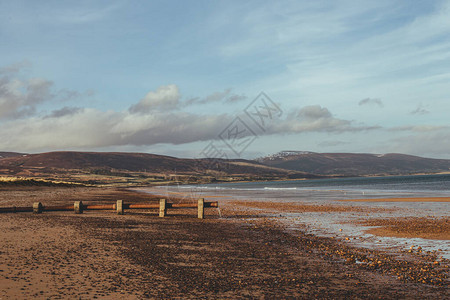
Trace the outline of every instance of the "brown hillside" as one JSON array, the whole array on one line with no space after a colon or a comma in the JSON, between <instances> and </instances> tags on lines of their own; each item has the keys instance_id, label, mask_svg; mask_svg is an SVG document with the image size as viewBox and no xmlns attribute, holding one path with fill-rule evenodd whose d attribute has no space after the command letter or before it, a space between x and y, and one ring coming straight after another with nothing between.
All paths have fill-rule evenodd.
<instances>
[{"instance_id":1,"label":"brown hillside","mask_svg":"<svg viewBox=\"0 0 450 300\"><path fill-rule=\"evenodd\" d=\"M382 155L370 154L346 153L317 153L309 152L297 153L293 150L289 153L280 153L260 159L258 161L269 166L322 175L364 176L367 175L400 175L424 173L429 173L450 172L450 160L424 158L410 155L398 154L386 154Z\"/></svg>"},{"instance_id":2,"label":"brown hillside","mask_svg":"<svg viewBox=\"0 0 450 300\"><path fill-rule=\"evenodd\" d=\"M0 160L0 168L3 174L26 174L27 171L34 171L38 170L42 173L60 172L64 170L101 170L135 172L160 173L195 174L202 174L209 171L218 172L231 175L235 174L257 176L280 176L285 177L296 172L269 167L253 161L239 160L228 160L188 159L184 159L160 155L140 153L98 152L53 152L10 157Z\"/></svg>"},{"instance_id":3,"label":"brown hillside","mask_svg":"<svg viewBox=\"0 0 450 300\"><path fill-rule=\"evenodd\" d=\"M12 157L16 157L26 155L22 153L10 152L0 152L0 160L6 158Z\"/></svg>"}]
</instances>

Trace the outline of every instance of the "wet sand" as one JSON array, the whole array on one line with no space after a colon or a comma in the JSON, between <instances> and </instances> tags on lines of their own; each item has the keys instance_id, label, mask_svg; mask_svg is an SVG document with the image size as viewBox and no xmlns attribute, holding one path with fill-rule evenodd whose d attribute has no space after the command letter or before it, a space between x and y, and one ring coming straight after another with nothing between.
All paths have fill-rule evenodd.
<instances>
[{"instance_id":1,"label":"wet sand","mask_svg":"<svg viewBox=\"0 0 450 300\"><path fill-rule=\"evenodd\" d=\"M218 198L222 216L214 209L206 209L206 220L197 220L195 210L169 210L167 218L159 218L156 211L129 211L123 217L108 211L87 212L79 215L68 212L48 212L38 215L28 213L0 214L0 299L46 298L61 299L76 298L87 299L200 298L395 298L419 298L442 299L448 297L448 261L440 258L438 253L405 252L402 257L394 257L382 251L356 248L349 243L306 233L302 228L290 229L258 207L247 206L243 203L222 201ZM0 206L29 205L37 200L47 204L66 204L78 199L88 203L111 203L119 198L128 201L157 201L160 197L121 190L90 188L30 188L0 188ZM317 209L308 206L297 210ZM284 207L288 211L293 207Z\"/></svg>"},{"instance_id":2,"label":"wet sand","mask_svg":"<svg viewBox=\"0 0 450 300\"><path fill-rule=\"evenodd\" d=\"M249 200L243 201L233 200L235 201L229 201L229 204L237 206L256 208L261 210L274 211L280 211L292 213L311 212L368 212L366 213L372 212L389 211L392 209L384 208L357 207L355 206L340 206L331 204L325 205L316 205L300 203L282 203L278 202L258 201L253 201Z\"/></svg>"},{"instance_id":3,"label":"wet sand","mask_svg":"<svg viewBox=\"0 0 450 300\"><path fill-rule=\"evenodd\" d=\"M402 198L382 198L360 199L344 199L338 201L355 202L450 202L450 197L404 197Z\"/></svg>"}]
</instances>

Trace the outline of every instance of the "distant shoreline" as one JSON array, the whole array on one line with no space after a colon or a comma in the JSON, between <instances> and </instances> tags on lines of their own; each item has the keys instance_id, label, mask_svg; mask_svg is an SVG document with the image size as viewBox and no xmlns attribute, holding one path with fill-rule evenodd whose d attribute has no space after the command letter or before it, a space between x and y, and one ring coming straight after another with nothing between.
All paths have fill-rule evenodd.
<instances>
[{"instance_id":1,"label":"distant shoreline","mask_svg":"<svg viewBox=\"0 0 450 300\"><path fill-rule=\"evenodd\" d=\"M348 199L338 200L336 201L349 202L450 202L450 197L407 197L401 198L403 197L400 197L396 198L378 198L372 199L374 198L358 199Z\"/></svg>"},{"instance_id":2,"label":"distant shoreline","mask_svg":"<svg viewBox=\"0 0 450 300\"><path fill-rule=\"evenodd\" d=\"M170 185L168 186L181 185L207 185L222 184L245 183L271 182L290 181L309 181L307 180L315 181L319 180L342 179L363 179L389 178L393 178L397 177L400 178L405 177L428 176L435 176L450 175L450 172L444 172L442 173L436 173L426 174L422 173L401 175L372 175L350 176L337 175L335 176L325 176L318 178L285 178L266 180L247 180L225 181L219 181L204 183L190 183L188 182L184 183L177 182L179 183L174 183L170 182L170 184L164 183L166 184L153 184L150 186L165 186Z\"/></svg>"}]
</instances>

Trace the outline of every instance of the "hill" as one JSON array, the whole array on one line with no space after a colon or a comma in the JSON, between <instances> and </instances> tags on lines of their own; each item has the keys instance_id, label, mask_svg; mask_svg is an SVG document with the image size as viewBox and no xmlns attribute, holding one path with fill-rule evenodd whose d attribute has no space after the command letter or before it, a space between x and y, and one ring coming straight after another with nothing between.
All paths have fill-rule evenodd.
<instances>
[{"instance_id":1,"label":"hill","mask_svg":"<svg viewBox=\"0 0 450 300\"><path fill-rule=\"evenodd\" d=\"M26 155L24 153L8 152L0 152L0 160L4 158L15 157Z\"/></svg>"},{"instance_id":2,"label":"hill","mask_svg":"<svg viewBox=\"0 0 450 300\"><path fill-rule=\"evenodd\" d=\"M35 154L28 154L5 152L0 152L0 176L13 176L69 182L100 184L142 184L183 182L196 183L219 181L270 180L332 177L337 176L360 176L426 174L445 172L450 172L450 160L424 158L415 156L399 154L386 154L382 155L370 154L340 153L320 153L296 151L285 151L253 161L240 159L229 160L221 159L186 159L160 155L141 153L61 151Z\"/></svg>"},{"instance_id":3,"label":"hill","mask_svg":"<svg viewBox=\"0 0 450 300\"><path fill-rule=\"evenodd\" d=\"M450 172L450 160L424 158L416 156L400 154L369 154L347 153L319 153L300 151L283 151L276 154L258 159L257 161L268 166L319 175L330 176L357 176L380 175L408 175L412 174Z\"/></svg>"},{"instance_id":4,"label":"hill","mask_svg":"<svg viewBox=\"0 0 450 300\"><path fill-rule=\"evenodd\" d=\"M0 175L35 177L51 177L59 180L78 181L100 181L117 177L125 178L128 183L134 178L140 180L147 179L153 182L160 181L176 181L205 182L220 180L232 181L237 180L265 180L285 178L304 178L315 177L303 173L271 167L254 161L243 160L203 159L185 159L160 155L141 153L95 152L82 152L64 151L62 152L52 152L36 154L18 155L11 155L0 160Z\"/></svg>"}]
</instances>

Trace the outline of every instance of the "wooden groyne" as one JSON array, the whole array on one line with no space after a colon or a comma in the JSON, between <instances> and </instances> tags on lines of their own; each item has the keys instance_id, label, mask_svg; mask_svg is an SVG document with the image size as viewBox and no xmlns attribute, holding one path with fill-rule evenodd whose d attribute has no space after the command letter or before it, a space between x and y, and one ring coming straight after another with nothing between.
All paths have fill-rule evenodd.
<instances>
[{"instance_id":1,"label":"wooden groyne","mask_svg":"<svg viewBox=\"0 0 450 300\"><path fill-rule=\"evenodd\" d=\"M173 203L169 202L165 199L160 199L159 203L124 203L123 200L117 200L117 202L112 204L85 204L81 201L76 201L71 205L50 206L44 205L40 202L36 202L30 207L16 207L16 206L0 208L0 213L9 213L32 212L38 214L45 212L58 211L72 211L77 214L81 214L85 211L96 210L114 210L120 215L124 214L125 210L140 209L159 209L159 217L165 217L168 209L175 209L196 208L198 212L198 219L204 219L204 208L218 208L218 202L216 201L208 202L204 201L204 197L197 200L199 201L188 203Z\"/></svg>"}]
</instances>

